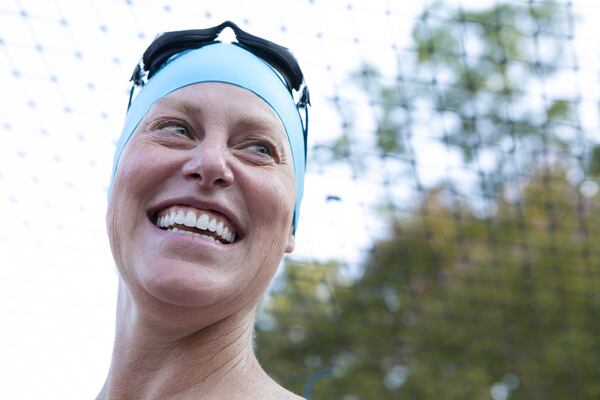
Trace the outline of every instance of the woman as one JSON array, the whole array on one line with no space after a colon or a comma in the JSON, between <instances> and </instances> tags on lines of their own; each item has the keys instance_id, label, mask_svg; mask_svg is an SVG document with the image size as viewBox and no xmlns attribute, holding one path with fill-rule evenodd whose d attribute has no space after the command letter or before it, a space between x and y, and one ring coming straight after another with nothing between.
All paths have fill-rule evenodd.
<instances>
[{"instance_id":1,"label":"woman","mask_svg":"<svg viewBox=\"0 0 600 400\"><path fill-rule=\"evenodd\" d=\"M122 136L117 146L107 214L107 229L119 276L116 336L109 374L97 399L300 399L270 379L258 363L251 344L256 309L285 252L292 252L302 191L306 151L306 130L298 109L306 109L309 95L305 87L297 105L291 93L301 90L303 78L294 58L284 48L244 32L229 21L212 29L169 33L158 37L143 55L143 69L138 66L133 74L134 85L142 88L129 107ZM234 29L238 43L228 44L214 40L225 26Z\"/></svg>"}]
</instances>

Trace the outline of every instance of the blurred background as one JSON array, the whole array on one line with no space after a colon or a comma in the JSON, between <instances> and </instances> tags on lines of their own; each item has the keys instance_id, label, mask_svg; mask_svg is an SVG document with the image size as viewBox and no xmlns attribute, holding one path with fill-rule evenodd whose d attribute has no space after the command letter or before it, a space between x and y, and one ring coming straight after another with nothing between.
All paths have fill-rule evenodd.
<instances>
[{"instance_id":1,"label":"blurred background","mask_svg":"<svg viewBox=\"0 0 600 400\"><path fill-rule=\"evenodd\" d=\"M230 19L248 31L290 47L301 63L312 95L308 173L295 253L286 259L263 304L256 331L257 352L266 370L285 386L311 399L600 399L600 200L597 193L600 174L600 53L598 27L600 4L594 1L461 0L406 2L387 0L184 1L180 0L0 0L0 204L5 222L0 234L0 361L2 396L11 399L82 399L96 396L108 370L112 346L117 279L104 228L104 213L114 147L124 121L131 71L157 32L208 27Z\"/></svg>"}]
</instances>

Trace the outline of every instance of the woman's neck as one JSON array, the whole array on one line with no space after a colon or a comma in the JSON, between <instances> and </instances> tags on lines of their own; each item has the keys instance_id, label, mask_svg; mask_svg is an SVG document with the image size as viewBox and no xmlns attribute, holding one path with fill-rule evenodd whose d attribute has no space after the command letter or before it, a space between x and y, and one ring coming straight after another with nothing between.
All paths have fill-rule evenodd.
<instances>
[{"instance_id":1,"label":"woman's neck","mask_svg":"<svg viewBox=\"0 0 600 400\"><path fill-rule=\"evenodd\" d=\"M191 398L222 399L250 398L248 390L264 391L265 387L280 387L266 375L256 360L252 347L253 315L232 316L200 330L189 332L162 331L132 312L134 308L129 303L126 314L119 312L112 361L108 377L97 399L101 400L106 399L182 399Z\"/></svg>"}]
</instances>

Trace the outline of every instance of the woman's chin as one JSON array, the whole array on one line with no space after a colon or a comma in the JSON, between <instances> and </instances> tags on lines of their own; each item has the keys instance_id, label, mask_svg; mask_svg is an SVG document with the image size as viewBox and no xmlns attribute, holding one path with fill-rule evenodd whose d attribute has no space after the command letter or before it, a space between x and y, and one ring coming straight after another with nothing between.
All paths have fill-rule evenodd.
<instances>
[{"instance_id":1,"label":"woman's chin","mask_svg":"<svg viewBox=\"0 0 600 400\"><path fill-rule=\"evenodd\" d=\"M230 297L231 288L224 276L208 269L191 268L181 265L175 267L171 265L167 266L155 265L144 269L139 277L142 290L158 301L173 307L192 308L203 308L213 306L223 302Z\"/></svg>"}]
</instances>

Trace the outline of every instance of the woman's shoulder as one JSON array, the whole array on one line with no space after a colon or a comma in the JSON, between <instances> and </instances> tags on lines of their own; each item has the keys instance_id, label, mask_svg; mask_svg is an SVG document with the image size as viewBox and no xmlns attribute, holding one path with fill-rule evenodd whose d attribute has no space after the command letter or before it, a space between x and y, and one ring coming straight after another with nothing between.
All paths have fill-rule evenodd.
<instances>
[{"instance_id":1,"label":"woman's shoulder","mask_svg":"<svg viewBox=\"0 0 600 400\"><path fill-rule=\"evenodd\" d=\"M279 390L275 391L274 392L270 394L269 400L305 400L305 398L301 397L290 391L280 386L279 385Z\"/></svg>"},{"instance_id":2,"label":"woman's shoulder","mask_svg":"<svg viewBox=\"0 0 600 400\"><path fill-rule=\"evenodd\" d=\"M285 388L271 378L268 379L270 380L261 386L262 391L261 395L261 399L268 400L305 400L305 399Z\"/></svg>"}]
</instances>

